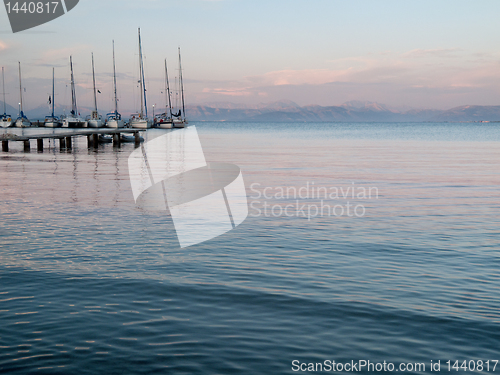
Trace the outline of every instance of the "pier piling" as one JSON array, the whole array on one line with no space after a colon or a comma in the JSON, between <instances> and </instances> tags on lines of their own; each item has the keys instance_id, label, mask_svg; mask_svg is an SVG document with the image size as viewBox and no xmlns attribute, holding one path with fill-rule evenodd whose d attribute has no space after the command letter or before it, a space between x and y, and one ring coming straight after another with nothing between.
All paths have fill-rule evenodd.
<instances>
[{"instance_id":1,"label":"pier piling","mask_svg":"<svg viewBox=\"0 0 500 375\"><path fill-rule=\"evenodd\" d=\"M24 152L30 152L30 140L25 140L24 143Z\"/></svg>"},{"instance_id":2,"label":"pier piling","mask_svg":"<svg viewBox=\"0 0 500 375\"><path fill-rule=\"evenodd\" d=\"M70 137L66 137L66 147L69 149L73 148L72 147L72 138Z\"/></svg>"},{"instance_id":3,"label":"pier piling","mask_svg":"<svg viewBox=\"0 0 500 375\"><path fill-rule=\"evenodd\" d=\"M2 150L3 152L7 152L9 151L8 142L9 141L2 141Z\"/></svg>"},{"instance_id":4,"label":"pier piling","mask_svg":"<svg viewBox=\"0 0 500 375\"><path fill-rule=\"evenodd\" d=\"M135 145L136 147L140 146L140 137L139 132L135 132L134 134L135 140Z\"/></svg>"},{"instance_id":5,"label":"pier piling","mask_svg":"<svg viewBox=\"0 0 500 375\"><path fill-rule=\"evenodd\" d=\"M118 147L122 146L121 145L121 137L119 133L115 133L117 134L113 134L113 146Z\"/></svg>"},{"instance_id":6,"label":"pier piling","mask_svg":"<svg viewBox=\"0 0 500 375\"><path fill-rule=\"evenodd\" d=\"M37 151L39 152L43 152L43 138L39 138L38 140L37 138Z\"/></svg>"},{"instance_id":7,"label":"pier piling","mask_svg":"<svg viewBox=\"0 0 500 375\"><path fill-rule=\"evenodd\" d=\"M60 145L60 149L64 149L66 148L66 144L64 136L63 138L59 138Z\"/></svg>"},{"instance_id":8,"label":"pier piling","mask_svg":"<svg viewBox=\"0 0 500 375\"><path fill-rule=\"evenodd\" d=\"M92 137L93 139L92 135L89 135L87 136L88 148L91 148L93 144Z\"/></svg>"},{"instance_id":9,"label":"pier piling","mask_svg":"<svg viewBox=\"0 0 500 375\"><path fill-rule=\"evenodd\" d=\"M93 134L93 146L94 148L98 148L99 142L99 134Z\"/></svg>"}]
</instances>

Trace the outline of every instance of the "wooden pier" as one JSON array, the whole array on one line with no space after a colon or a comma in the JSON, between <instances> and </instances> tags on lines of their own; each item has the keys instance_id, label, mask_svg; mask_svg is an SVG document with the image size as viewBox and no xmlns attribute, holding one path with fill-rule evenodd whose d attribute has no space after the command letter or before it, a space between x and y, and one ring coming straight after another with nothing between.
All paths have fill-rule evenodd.
<instances>
[{"instance_id":1,"label":"wooden pier","mask_svg":"<svg viewBox=\"0 0 500 375\"><path fill-rule=\"evenodd\" d=\"M2 152L9 152L9 141L24 142L24 151L30 151L30 140L37 140L37 151L43 152L44 139L58 139L61 149L72 149L72 137L81 136L87 136L88 144L88 148L92 147L97 148L99 144L99 135L111 135L113 139L113 146L120 147L122 142L121 137L122 134L129 134L134 135L134 141L136 146L140 145L141 138L139 132L144 131L146 129L122 128L50 128L38 127L18 128L11 127L7 128L0 128L0 139L2 143Z\"/></svg>"}]
</instances>

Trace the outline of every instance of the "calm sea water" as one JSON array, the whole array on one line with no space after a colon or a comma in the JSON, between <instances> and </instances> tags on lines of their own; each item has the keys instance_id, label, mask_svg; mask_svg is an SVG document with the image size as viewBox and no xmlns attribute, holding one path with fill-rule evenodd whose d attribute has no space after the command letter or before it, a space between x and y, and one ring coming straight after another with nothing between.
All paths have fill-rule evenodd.
<instances>
[{"instance_id":1,"label":"calm sea water","mask_svg":"<svg viewBox=\"0 0 500 375\"><path fill-rule=\"evenodd\" d=\"M242 168L251 206L249 217L233 231L201 244L181 249L168 217L145 212L136 207L130 187L126 160L135 147L126 143L118 150L109 144L88 150L85 139L76 140L72 151L61 152L53 143L42 152L23 153L21 144L11 144L11 151L0 155L0 374L293 374L292 362L359 361L426 364L426 370L407 373L430 373L430 360L500 360L500 124L352 124L196 123L207 160L234 163ZM364 215L301 215L300 205L312 211L324 205L345 207L347 203L364 208ZM370 198L344 194L349 189L374 189ZM329 195L313 194L314 188L323 188ZM290 204L287 216L280 211ZM291 196L301 188L303 196Z\"/></svg>"}]
</instances>

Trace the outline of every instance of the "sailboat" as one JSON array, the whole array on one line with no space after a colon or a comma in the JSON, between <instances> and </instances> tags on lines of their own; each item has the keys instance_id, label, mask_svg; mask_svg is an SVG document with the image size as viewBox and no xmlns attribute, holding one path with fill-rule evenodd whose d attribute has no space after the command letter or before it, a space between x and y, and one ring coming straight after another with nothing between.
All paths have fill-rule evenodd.
<instances>
[{"instance_id":1,"label":"sailboat","mask_svg":"<svg viewBox=\"0 0 500 375\"><path fill-rule=\"evenodd\" d=\"M87 127L87 122L78 115L77 103L76 98L76 93L74 77L72 58L70 55L71 84L72 104L72 109L69 115L65 116L63 120L63 127L75 128L76 127Z\"/></svg>"},{"instance_id":2,"label":"sailboat","mask_svg":"<svg viewBox=\"0 0 500 375\"><path fill-rule=\"evenodd\" d=\"M141 111L137 114L133 114L130 120L130 126L134 128L138 128L145 129L151 127L151 120L148 119L147 114L147 106L146 93L143 62L142 49L141 39L140 32L140 28L138 29L139 45L139 54L140 76L139 81L140 85L141 99Z\"/></svg>"},{"instance_id":3,"label":"sailboat","mask_svg":"<svg viewBox=\"0 0 500 375\"><path fill-rule=\"evenodd\" d=\"M94 108L91 113L90 117L88 120L88 127L97 128L103 127L104 126L104 122L102 120L102 116L98 114L97 103L97 95L95 81L95 76L94 61L93 52L92 54L92 66L93 82L94 104Z\"/></svg>"},{"instance_id":4,"label":"sailboat","mask_svg":"<svg viewBox=\"0 0 500 375\"><path fill-rule=\"evenodd\" d=\"M184 128L185 124L189 123L188 122L185 112L184 93L183 86L182 69L181 60L180 47L178 48L179 60L179 90L181 94L181 102L182 110L180 107L176 114L173 114L173 126L177 128Z\"/></svg>"},{"instance_id":5,"label":"sailboat","mask_svg":"<svg viewBox=\"0 0 500 375\"><path fill-rule=\"evenodd\" d=\"M19 113L19 117L16 119L15 124L16 127L30 127L31 123L28 119L24 114L23 109L22 86L21 71L21 65L19 61L19 74L20 94Z\"/></svg>"},{"instance_id":6,"label":"sailboat","mask_svg":"<svg viewBox=\"0 0 500 375\"><path fill-rule=\"evenodd\" d=\"M59 118L55 116L54 112L55 108L55 102L54 98L55 92L55 68L53 68L53 80L52 95L51 99L49 96L49 99L52 105L52 112L50 116L45 116L44 126L47 127L53 128L61 126L62 124L59 119Z\"/></svg>"},{"instance_id":7,"label":"sailboat","mask_svg":"<svg viewBox=\"0 0 500 375\"><path fill-rule=\"evenodd\" d=\"M107 114L107 118L106 123L107 127L114 128L120 128L124 127L124 122L121 117L121 115L118 111L117 85L116 84L116 75L115 58L114 39L113 41L113 72L114 94L114 100L115 108L114 112Z\"/></svg>"},{"instance_id":8,"label":"sailboat","mask_svg":"<svg viewBox=\"0 0 500 375\"><path fill-rule=\"evenodd\" d=\"M166 101L166 107L165 112L161 114L156 116L155 121L157 127L167 129L172 128L173 125L172 114L171 98L168 77L167 62L165 58L165 91L167 100Z\"/></svg>"},{"instance_id":9,"label":"sailboat","mask_svg":"<svg viewBox=\"0 0 500 375\"><path fill-rule=\"evenodd\" d=\"M4 112L0 117L0 127L7 128L5 127L10 127L12 124L12 116L7 114L6 111L6 100L5 93L4 74L4 67L2 67L2 78L3 96Z\"/></svg>"}]
</instances>

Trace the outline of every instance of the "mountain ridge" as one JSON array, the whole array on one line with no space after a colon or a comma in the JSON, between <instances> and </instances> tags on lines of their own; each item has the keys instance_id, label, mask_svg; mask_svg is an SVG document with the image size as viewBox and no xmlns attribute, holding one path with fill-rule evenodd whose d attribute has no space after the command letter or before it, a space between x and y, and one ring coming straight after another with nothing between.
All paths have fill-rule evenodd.
<instances>
[{"instance_id":1,"label":"mountain ridge","mask_svg":"<svg viewBox=\"0 0 500 375\"><path fill-rule=\"evenodd\" d=\"M206 121L255 121L259 122L268 121L291 122L317 121L321 122L340 121L344 122L357 121L378 122L382 121L395 122L415 122L426 121L431 117L441 114L443 110L429 109L414 109L404 112L398 111L383 104L372 102L349 101L338 106L328 106L312 105L300 106L290 100L257 105L251 107L244 105L239 108L236 104L224 104L216 108L212 103L187 106L188 116L191 120Z\"/></svg>"},{"instance_id":2,"label":"mountain ridge","mask_svg":"<svg viewBox=\"0 0 500 375\"><path fill-rule=\"evenodd\" d=\"M420 108L413 108L405 107L401 110L376 102L349 101L337 106L330 106L310 105L300 106L290 101L283 101L252 106L243 106L239 108L237 104L225 105L218 108L203 104L187 106L189 119L199 121L256 121L301 122L308 121L331 122L422 122L492 122L500 121L500 106L461 105L447 110Z\"/></svg>"}]
</instances>

